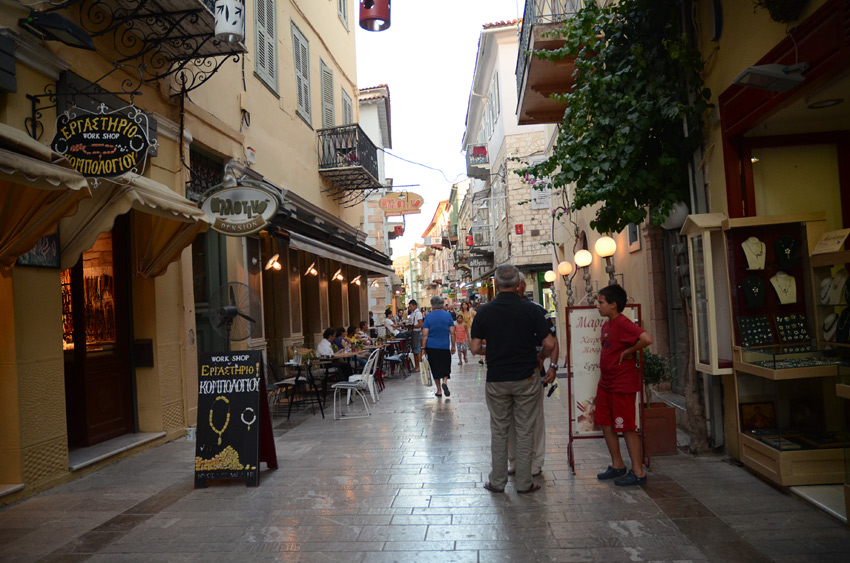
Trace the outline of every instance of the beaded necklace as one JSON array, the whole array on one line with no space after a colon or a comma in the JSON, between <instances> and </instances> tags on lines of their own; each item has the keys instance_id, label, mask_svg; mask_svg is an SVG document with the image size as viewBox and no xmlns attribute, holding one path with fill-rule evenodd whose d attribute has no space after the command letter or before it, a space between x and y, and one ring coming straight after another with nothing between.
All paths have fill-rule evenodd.
<instances>
[{"instance_id":1,"label":"beaded necklace","mask_svg":"<svg viewBox=\"0 0 850 563\"><path fill-rule=\"evenodd\" d=\"M230 402L228 398L224 396L219 396L215 398L213 405L210 410L209 415L209 424L211 428L218 436L218 445L221 445L222 441L222 434L226 429L229 424L230 418L231 417L230 410ZM227 410L226 419L224 424L220 430L215 427L213 421L213 408L219 400L224 401L227 405Z\"/></svg>"}]
</instances>

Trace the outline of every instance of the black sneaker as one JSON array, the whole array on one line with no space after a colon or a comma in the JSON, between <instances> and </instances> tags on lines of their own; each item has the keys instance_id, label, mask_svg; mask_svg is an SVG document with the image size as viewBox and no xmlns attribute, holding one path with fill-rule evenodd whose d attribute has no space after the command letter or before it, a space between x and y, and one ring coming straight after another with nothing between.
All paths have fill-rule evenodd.
<instances>
[{"instance_id":1,"label":"black sneaker","mask_svg":"<svg viewBox=\"0 0 850 563\"><path fill-rule=\"evenodd\" d=\"M615 485L620 486L627 486L642 485L646 483L647 479L646 475L640 478L631 470L629 470L627 475L614 481Z\"/></svg>"},{"instance_id":2,"label":"black sneaker","mask_svg":"<svg viewBox=\"0 0 850 563\"><path fill-rule=\"evenodd\" d=\"M607 480L622 477L626 475L627 471L625 467L624 468L616 469L609 465L605 472L597 474L597 480Z\"/></svg>"}]
</instances>

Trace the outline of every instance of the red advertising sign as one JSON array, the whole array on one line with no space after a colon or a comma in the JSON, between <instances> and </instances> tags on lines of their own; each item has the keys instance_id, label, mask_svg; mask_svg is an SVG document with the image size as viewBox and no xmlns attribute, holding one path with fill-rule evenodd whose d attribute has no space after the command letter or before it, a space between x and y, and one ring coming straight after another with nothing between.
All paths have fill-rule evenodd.
<instances>
[{"instance_id":1,"label":"red advertising sign","mask_svg":"<svg viewBox=\"0 0 850 563\"><path fill-rule=\"evenodd\" d=\"M394 228L394 235L399 236L403 235L404 227L401 225L396 225Z\"/></svg>"},{"instance_id":2,"label":"red advertising sign","mask_svg":"<svg viewBox=\"0 0 850 563\"><path fill-rule=\"evenodd\" d=\"M515 231L517 235L519 235L523 234L523 224L516 224L515 227Z\"/></svg>"},{"instance_id":3,"label":"red advertising sign","mask_svg":"<svg viewBox=\"0 0 850 563\"><path fill-rule=\"evenodd\" d=\"M466 246L470 247L474 246L474 239L473 235L467 235L466 238Z\"/></svg>"},{"instance_id":4,"label":"red advertising sign","mask_svg":"<svg viewBox=\"0 0 850 563\"><path fill-rule=\"evenodd\" d=\"M409 214L421 213L420 209L424 202L423 196L410 192L391 192L382 197L379 203L379 207L385 212L385 217Z\"/></svg>"}]
</instances>

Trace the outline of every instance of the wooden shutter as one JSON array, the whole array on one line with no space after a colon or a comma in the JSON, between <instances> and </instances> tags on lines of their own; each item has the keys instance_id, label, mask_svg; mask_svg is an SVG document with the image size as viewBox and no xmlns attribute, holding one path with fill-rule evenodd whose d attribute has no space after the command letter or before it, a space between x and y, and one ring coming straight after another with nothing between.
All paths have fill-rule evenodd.
<instances>
[{"instance_id":1,"label":"wooden shutter","mask_svg":"<svg viewBox=\"0 0 850 563\"><path fill-rule=\"evenodd\" d=\"M348 0L337 0L338 4L338 14L340 19L343 23L346 29L348 29Z\"/></svg>"},{"instance_id":2,"label":"wooden shutter","mask_svg":"<svg viewBox=\"0 0 850 563\"><path fill-rule=\"evenodd\" d=\"M272 90L277 91L276 64L275 0L256 0L256 40L257 54L255 66L255 72Z\"/></svg>"},{"instance_id":3,"label":"wooden shutter","mask_svg":"<svg viewBox=\"0 0 850 563\"><path fill-rule=\"evenodd\" d=\"M292 28L294 63L296 88L297 92L297 111L303 118L309 122L311 121L310 86L309 65L309 44L304 36L293 23Z\"/></svg>"},{"instance_id":4,"label":"wooden shutter","mask_svg":"<svg viewBox=\"0 0 850 563\"><path fill-rule=\"evenodd\" d=\"M343 125L347 125L353 123L353 107L351 98L344 89L341 89L342 99Z\"/></svg>"},{"instance_id":5,"label":"wooden shutter","mask_svg":"<svg viewBox=\"0 0 850 563\"><path fill-rule=\"evenodd\" d=\"M331 128L335 126L334 105L333 78L333 71L321 60L321 80L322 102L322 128Z\"/></svg>"}]
</instances>

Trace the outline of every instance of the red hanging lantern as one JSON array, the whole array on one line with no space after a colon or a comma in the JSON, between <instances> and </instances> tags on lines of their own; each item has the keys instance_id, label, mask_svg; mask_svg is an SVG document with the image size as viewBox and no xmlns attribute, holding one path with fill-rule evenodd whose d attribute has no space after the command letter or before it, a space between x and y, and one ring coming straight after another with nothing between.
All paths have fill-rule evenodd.
<instances>
[{"instance_id":1,"label":"red hanging lantern","mask_svg":"<svg viewBox=\"0 0 850 563\"><path fill-rule=\"evenodd\" d=\"M390 0L360 0L360 26L367 31L382 31L390 27Z\"/></svg>"}]
</instances>

